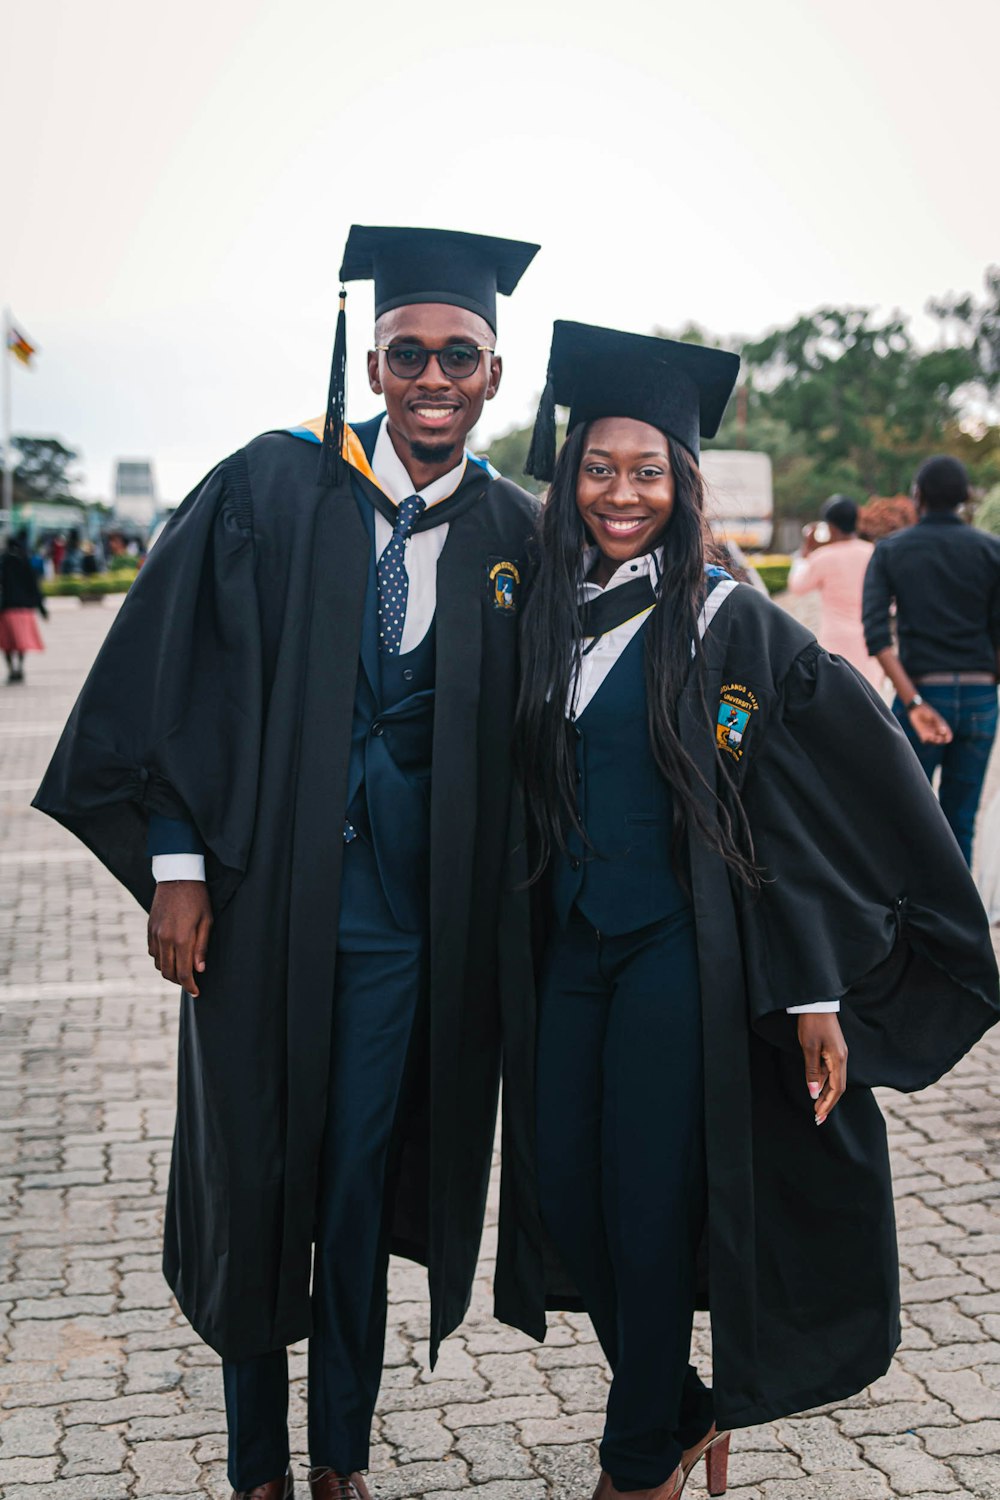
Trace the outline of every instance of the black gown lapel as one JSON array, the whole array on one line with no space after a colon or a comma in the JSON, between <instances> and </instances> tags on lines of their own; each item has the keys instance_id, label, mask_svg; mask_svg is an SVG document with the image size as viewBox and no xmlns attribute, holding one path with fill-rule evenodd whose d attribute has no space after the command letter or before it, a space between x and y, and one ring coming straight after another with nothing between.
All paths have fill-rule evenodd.
<instances>
[{"instance_id":1,"label":"black gown lapel","mask_svg":"<svg viewBox=\"0 0 1000 1500\"><path fill-rule=\"evenodd\" d=\"M745 1123L751 1119L749 1033L742 968L731 960L740 951L735 910L727 868L720 857L695 838L690 840L692 889L696 925L702 1003L705 1080L705 1120L709 1191L708 1248L710 1299L714 1324L725 1331L725 1339L716 1341L713 1355L720 1387L750 1404L756 1400L757 1322L755 1308L756 1269L752 1140ZM704 635L702 673L690 673L680 702L679 725L682 741L712 790L718 785L718 773L712 725L706 721L698 679L710 712L719 702L724 677L730 618L724 604ZM708 812L714 816L707 792L702 794Z\"/></svg>"},{"instance_id":2,"label":"black gown lapel","mask_svg":"<svg viewBox=\"0 0 1000 1500\"><path fill-rule=\"evenodd\" d=\"M358 676L364 606L371 548L367 531L349 485L342 486L318 507L312 542L311 610L300 703L302 720L310 732L301 734L296 785L290 789L291 848L287 983L288 1114L285 1136L286 1219L282 1235L282 1295L293 1299L302 1283L302 1265L308 1285L308 1255L328 1088L331 1027L336 960L336 917L339 907L343 823L349 768L351 718Z\"/></svg>"},{"instance_id":3,"label":"black gown lapel","mask_svg":"<svg viewBox=\"0 0 1000 1500\"><path fill-rule=\"evenodd\" d=\"M451 1092L446 1083L459 1064L462 1026L461 1012L470 916L478 786L478 712L481 692L483 604L486 586L485 559L489 550L486 507L466 507L452 525L437 568L437 632L435 710L431 806L430 901L431 989L435 999L430 1020L432 1072L431 1109L432 1140L443 1141L455 1127L451 1119ZM431 1254L447 1220L447 1182L432 1183ZM432 1151L432 1161L450 1160L453 1153ZM483 474L476 490L483 491L490 481Z\"/></svg>"}]
</instances>

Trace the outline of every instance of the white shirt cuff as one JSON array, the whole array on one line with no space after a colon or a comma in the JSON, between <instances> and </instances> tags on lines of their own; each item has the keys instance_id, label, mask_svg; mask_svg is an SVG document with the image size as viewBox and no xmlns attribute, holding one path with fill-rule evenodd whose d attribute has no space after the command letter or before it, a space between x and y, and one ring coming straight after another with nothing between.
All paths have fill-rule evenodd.
<instances>
[{"instance_id":1,"label":"white shirt cuff","mask_svg":"<svg viewBox=\"0 0 1000 1500\"><path fill-rule=\"evenodd\" d=\"M787 1008L787 1014L822 1013L840 1013L840 999L831 999Z\"/></svg>"},{"instance_id":2,"label":"white shirt cuff","mask_svg":"<svg viewBox=\"0 0 1000 1500\"><path fill-rule=\"evenodd\" d=\"M152 855L152 872L154 880L158 883L171 881L192 880L204 882L206 878L205 871L205 859L204 854L184 853Z\"/></svg>"}]
</instances>

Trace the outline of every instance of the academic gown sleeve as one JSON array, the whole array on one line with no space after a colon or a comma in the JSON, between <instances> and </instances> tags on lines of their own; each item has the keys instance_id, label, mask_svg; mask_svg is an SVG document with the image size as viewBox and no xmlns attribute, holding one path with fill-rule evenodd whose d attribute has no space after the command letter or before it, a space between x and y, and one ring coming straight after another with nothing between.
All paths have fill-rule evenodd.
<instances>
[{"instance_id":1,"label":"academic gown sleeve","mask_svg":"<svg viewBox=\"0 0 1000 1500\"><path fill-rule=\"evenodd\" d=\"M999 1017L998 977L986 914L962 855L910 745L882 701L849 665L811 642L792 662L755 747L748 747L742 797L766 880L761 893L740 895L745 970L752 1021L758 1031L783 1045L795 1046L795 1020L783 1014L785 1007L840 994L851 1082L915 1091L946 1073Z\"/></svg>"},{"instance_id":2,"label":"academic gown sleeve","mask_svg":"<svg viewBox=\"0 0 1000 1500\"><path fill-rule=\"evenodd\" d=\"M262 723L261 642L255 582L252 504L246 465L239 454L221 464L178 509L134 582L86 681L33 803L79 837L148 910L155 888L146 845L150 815L189 821L205 846L208 878L215 910L225 904L245 871L253 829Z\"/></svg>"}]
</instances>

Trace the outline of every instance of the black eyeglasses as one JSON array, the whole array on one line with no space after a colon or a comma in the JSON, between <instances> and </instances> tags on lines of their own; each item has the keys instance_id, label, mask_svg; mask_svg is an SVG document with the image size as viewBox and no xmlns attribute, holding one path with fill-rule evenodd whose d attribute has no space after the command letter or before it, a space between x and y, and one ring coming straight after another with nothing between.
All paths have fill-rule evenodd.
<instances>
[{"instance_id":1,"label":"black eyeglasses","mask_svg":"<svg viewBox=\"0 0 1000 1500\"><path fill-rule=\"evenodd\" d=\"M490 346L476 346L469 343L453 343L438 349L430 349L420 345L400 343L392 345L376 345L376 350L386 353L388 367L395 376L402 379L413 379L422 374L426 368L431 356L436 356L442 373L451 379L465 379L475 373L479 366L481 353L493 351Z\"/></svg>"}]
</instances>

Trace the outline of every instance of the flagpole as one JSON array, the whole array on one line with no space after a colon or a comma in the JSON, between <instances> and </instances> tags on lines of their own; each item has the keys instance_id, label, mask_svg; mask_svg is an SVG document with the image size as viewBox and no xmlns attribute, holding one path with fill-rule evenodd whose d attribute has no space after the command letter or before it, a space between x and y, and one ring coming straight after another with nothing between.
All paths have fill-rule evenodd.
<instances>
[{"instance_id":1,"label":"flagpole","mask_svg":"<svg viewBox=\"0 0 1000 1500\"><path fill-rule=\"evenodd\" d=\"M5 307L3 315L3 347L0 354L3 364L3 444L4 462L2 503L0 507L0 530L5 522L9 525L12 519L13 495L12 403L11 354L9 347L9 338L12 325L10 310Z\"/></svg>"}]
</instances>

